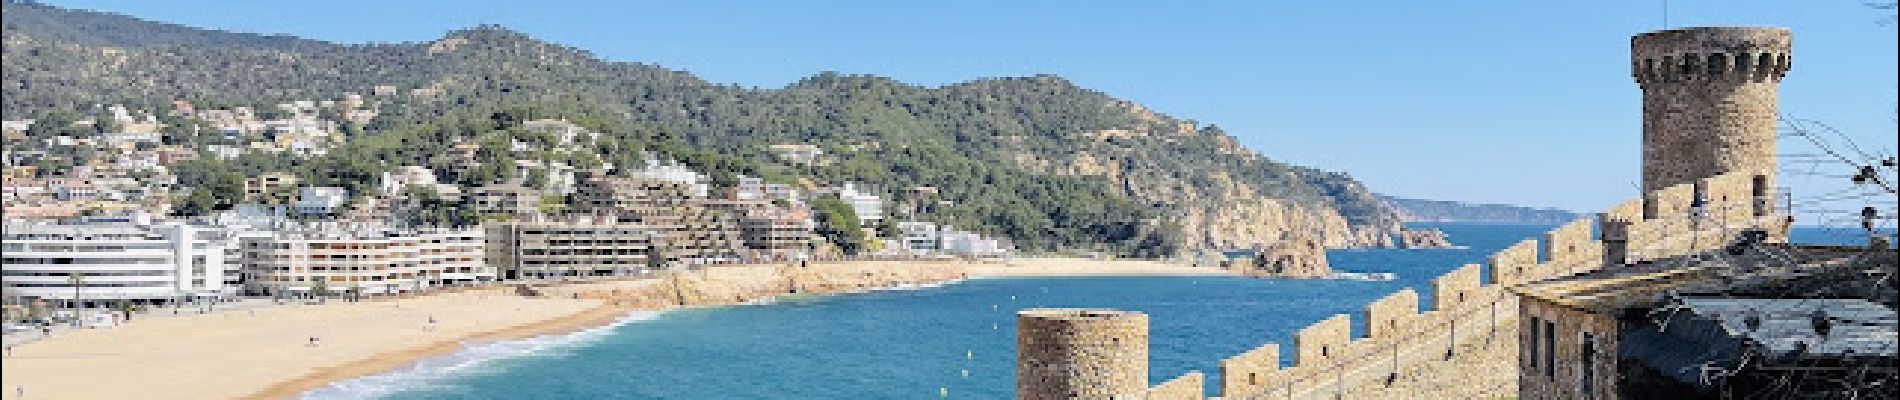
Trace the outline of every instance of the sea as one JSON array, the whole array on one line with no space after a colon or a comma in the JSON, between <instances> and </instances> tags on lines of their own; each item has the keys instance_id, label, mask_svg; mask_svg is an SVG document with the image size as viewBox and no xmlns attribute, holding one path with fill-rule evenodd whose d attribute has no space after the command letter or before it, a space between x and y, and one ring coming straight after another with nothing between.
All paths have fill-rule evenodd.
<instances>
[{"instance_id":1,"label":"sea","mask_svg":"<svg viewBox=\"0 0 1900 400\"><path fill-rule=\"evenodd\" d=\"M1269 342L1290 345L1293 331L1337 313L1357 313L1366 303L1406 286L1419 291L1423 304L1430 304L1430 279L1461 265L1482 262L1486 256L1522 239L1535 237L1555 226L1440 223L1423 223L1410 226L1441 229L1460 248L1424 250L1381 249L1328 251L1329 260L1338 271L1393 273L1390 281L1283 279L1199 276L1007 278L975 279L940 285L831 296L783 298L759 304L632 314L610 325L567 334L467 344L458 352L425 360L391 372L344 381L306 393L306 399L1003 399L1014 396L1014 315L1017 310L1036 307L1102 307L1146 312L1150 319L1150 380L1153 385L1191 371L1206 372L1210 396L1218 385L1218 361ZM1850 229L1795 228L1796 242L1844 244L1866 243Z\"/></svg>"}]
</instances>

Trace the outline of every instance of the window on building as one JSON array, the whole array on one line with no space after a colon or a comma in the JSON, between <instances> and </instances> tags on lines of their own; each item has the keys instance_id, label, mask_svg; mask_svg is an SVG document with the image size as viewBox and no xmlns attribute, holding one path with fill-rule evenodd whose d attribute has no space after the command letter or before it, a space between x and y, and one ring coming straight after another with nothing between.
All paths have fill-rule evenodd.
<instances>
[{"instance_id":1,"label":"window on building","mask_svg":"<svg viewBox=\"0 0 1900 400\"><path fill-rule=\"evenodd\" d=\"M1583 333L1581 337L1581 346L1579 355L1580 359L1580 393L1582 398L1586 399L1590 399L1594 398L1594 386L1595 364L1593 363L1595 356L1594 336L1589 333Z\"/></svg>"},{"instance_id":2,"label":"window on building","mask_svg":"<svg viewBox=\"0 0 1900 400\"><path fill-rule=\"evenodd\" d=\"M1547 377L1554 377L1554 373L1555 333L1554 321L1545 321L1545 325L1544 330L1545 336L1544 361L1545 359L1544 371Z\"/></svg>"},{"instance_id":3,"label":"window on building","mask_svg":"<svg viewBox=\"0 0 1900 400\"><path fill-rule=\"evenodd\" d=\"M1540 356L1538 343L1541 341L1541 320L1536 317L1531 317L1529 327L1529 341L1526 346L1528 353L1526 360L1530 360L1530 368L1532 372L1538 371Z\"/></svg>"}]
</instances>

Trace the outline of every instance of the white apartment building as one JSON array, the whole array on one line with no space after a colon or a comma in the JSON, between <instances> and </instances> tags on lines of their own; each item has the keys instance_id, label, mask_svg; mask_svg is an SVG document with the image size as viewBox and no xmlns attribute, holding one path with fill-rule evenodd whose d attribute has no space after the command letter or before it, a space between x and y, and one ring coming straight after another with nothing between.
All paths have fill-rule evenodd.
<instances>
[{"instance_id":1,"label":"white apartment building","mask_svg":"<svg viewBox=\"0 0 1900 400\"><path fill-rule=\"evenodd\" d=\"M689 189L687 193L694 197L704 198L708 196L710 189L709 178L690 167L670 159L662 159L656 154L649 152L646 156L645 167L631 170L629 176L683 184Z\"/></svg>"},{"instance_id":2,"label":"white apartment building","mask_svg":"<svg viewBox=\"0 0 1900 400\"><path fill-rule=\"evenodd\" d=\"M483 231L474 229L413 232L389 232L362 233L339 229L316 230L278 232L275 236L243 238L245 284L244 292L251 295L300 297L320 294L338 296L350 293L371 294L392 294L493 281L497 273L485 262Z\"/></svg>"},{"instance_id":3,"label":"white apartment building","mask_svg":"<svg viewBox=\"0 0 1900 400\"><path fill-rule=\"evenodd\" d=\"M790 185L777 183L769 183L760 178L741 175L732 190L730 198L734 200L751 201L763 200L768 201L781 200L796 204L802 204L800 197L800 191Z\"/></svg>"},{"instance_id":4,"label":"white apartment building","mask_svg":"<svg viewBox=\"0 0 1900 400\"><path fill-rule=\"evenodd\" d=\"M902 221L895 224L897 229L901 236L899 243L901 250L915 254L925 254L937 251L940 247L939 226L935 223L923 221Z\"/></svg>"},{"instance_id":5,"label":"white apartment building","mask_svg":"<svg viewBox=\"0 0 1900 400\"><path fill-rule=\"evenodd\" d=\"M880 196L859 190L853 183L847 182L838 192L838 196L843 202L851 207L863 226L874 226L884 217L883 200Z\"/></svg>"},{"instance_id":6,"label":"white apartment building","mask_svg":"<svg viewBox=\"0 0 1900 400\"><path fill-rule=\"evenodd\" d=\"M294 207L297 212L303 214L329 214L337 211L346 204L349 198L347 189L339 187L302 187L300 191L300 196Z\"/></svg>"},{"instance_id":7,"label":"white apartment building","mask_svg":"<svg viewBox=\"0 0 1900 400\"><path fill-rule=\"evenodd\" d=\"M946 227L940 234L941 242L941 249L944 253L983 257L1006 256L1008 251L1004 244L996 239L983 237L978 233L957 231Z\"/></svg>"},{"instance_id":8,"label":"white apartment building","mask_svg":"<svg viewBox=\"0 0 1900 400\"><path fill-rule=\"evenodd\" d=\"M48 301L64 308L76 298L84 305L97 307L109 302L167 303L197 298L216 298L234 295L240 263L229 250L236 245L232 236L219 229L172 223L157 225L128 221L64 224L8 223L0 242L0 277L10 294Z\"/></svg>"}]
</instances>

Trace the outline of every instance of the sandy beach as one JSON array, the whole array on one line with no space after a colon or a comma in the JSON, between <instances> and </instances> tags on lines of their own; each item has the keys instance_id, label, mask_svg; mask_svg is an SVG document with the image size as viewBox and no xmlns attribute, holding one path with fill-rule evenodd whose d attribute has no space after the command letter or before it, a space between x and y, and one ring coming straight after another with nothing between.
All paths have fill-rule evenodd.
<instances>
[{"instance_id":1,"label":"sandy beach","mask_svg":"<svg viewBox=\"0 0 1900 400\"><path fill-rule=\"evenodd\" d=\"M353 303L334 300L322 305L283 305L183 317L139 318L121 327L67 333L17 347L3 362L4 394L9 399L22 387L28 399L167 399L290 398L333 382L400 368L423 358L455 351L468 341L484 341L569 332L607 324L623 316L636 304L574 297L575 291L608 290L636 291L668 283L660 278L563 285L546 288L550 298L523 298L506 289L490 289ZM949 279L957 276L988 277L1082 275L1205 275L1226 273L1218 269L1185 267L1151 261L1108 261L1040 258L993 262L858 262L821 265L817 274L796 276L804 286L826 289L814 293L849 291L851 283L838 281L837 276L870 276L863 271L940 269L930 279ZM745 280L771 277L771 268L721 267L713 273L698 272L691 285L706 286L708 280L745 286ZM702 299L692 305L737 304L770 292L750 292L728 299ZM886 285L923 276L897 274L857 285ZM424 329L431 316L438 321L432 329ZM308 343L312 335L320 339L314 347ZM650 303L636 308L655 309Z\"/></svg>"},{"instance_id":2,"label":"sandy beach","mask_svg":"<svg viewBox=\"0 0 1900 400\"><path fill-rule=\"evenodd\" d=\"M278 306L194 316L138 319L117 328L70 332L18 347L3 362L5 394L9 399L21 388L29 399L159 399L284 398L338 380L396 368L418 359L458 348L463 340L522 337L605 324L624 313L587 300L522 298L497 289L456 293L445 293L417 298L349 303L332 300L328 304ZM424 329L431 315L438 321L433 329ZM308 343L313 335L320 340L314 347Z\"/></svg>"}]
</instances>

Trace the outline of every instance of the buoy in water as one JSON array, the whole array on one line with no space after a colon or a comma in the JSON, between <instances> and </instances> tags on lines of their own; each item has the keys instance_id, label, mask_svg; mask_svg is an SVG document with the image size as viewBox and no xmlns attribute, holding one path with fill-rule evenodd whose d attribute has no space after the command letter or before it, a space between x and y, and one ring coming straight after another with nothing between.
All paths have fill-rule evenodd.
<instances>
[{"instance_id":1,"label":"buoy in water","mask_svg":"<svg viewBox=\"0 0 1900 400\"><path fill-rule=\"evenodd\" d=\"M940 397L947 397L947 387L940 387Z\"/></svg>"},{"instance_id":2,"label":"buoy in water","mask_svg":"<svg viewBox=\"0 0 1900 400\"><path fill-rule=\"evenodd\" d=\"M966 359L973 359L973 351L971 350L966 350Z\"/></svg>"},{"instance_id":3,"label":"buoy in water","mask_svg":"<svg viewBox=\"0 0 1900 400\"><path fill-rule=\"evenodd\" d=\"M998 324L993 323L992 326L992 330L999 330Z\"/></svg>"},{"instance_id":4,"label":"buoy in water","mask_svg":"<svg viewBox=\"0 0 1900 400\"><path fill-rule=\"evenodd\" d=\"M966 379L969 377L969 371L966 369L962 369L964 370L961 370L962 377Z\"/></svg>"}]
</instances>

